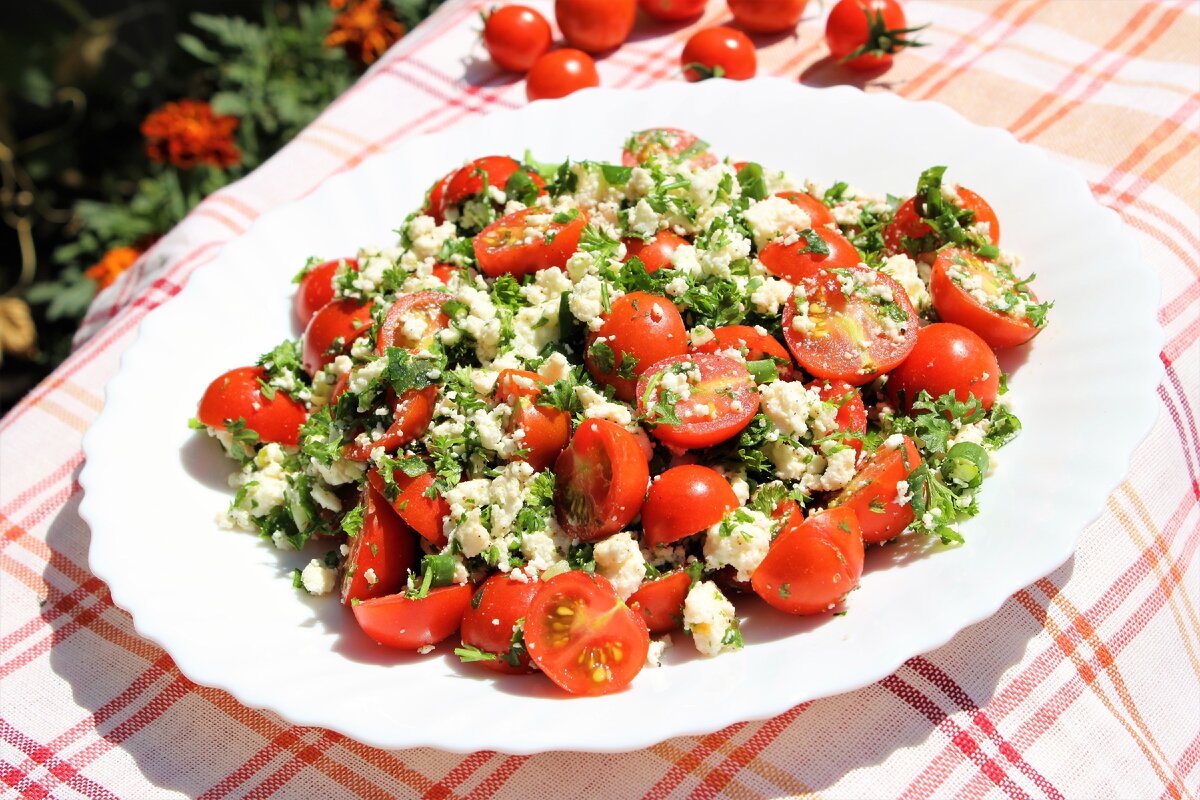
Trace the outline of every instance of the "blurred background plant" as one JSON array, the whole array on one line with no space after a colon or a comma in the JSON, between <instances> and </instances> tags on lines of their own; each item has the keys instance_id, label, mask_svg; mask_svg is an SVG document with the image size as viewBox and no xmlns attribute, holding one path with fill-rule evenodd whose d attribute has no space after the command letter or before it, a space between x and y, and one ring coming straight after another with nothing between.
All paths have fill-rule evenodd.
<instances>
[{"instance_id":1,"label":"blurred background plant","mask_svg":"<svg viewBox=\"0 0 1200 800\"><path fill-rule=\"evenodd\" d=\"M0 412L7 408L68 355L74 330L97 291L111 285L141 254L208 194L248 172L281 148L402 35L439 5L443 0L317 0L251 5L237 0L163 0L140 3L117 0L48 0L8 6L0 36L0 331Z\"/></svg>"}]
</instances>

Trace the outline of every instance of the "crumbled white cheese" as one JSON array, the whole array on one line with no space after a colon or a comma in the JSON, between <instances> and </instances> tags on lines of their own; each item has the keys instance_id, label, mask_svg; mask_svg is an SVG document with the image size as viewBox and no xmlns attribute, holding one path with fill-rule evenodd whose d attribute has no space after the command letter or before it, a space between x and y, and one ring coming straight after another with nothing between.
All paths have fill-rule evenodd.
<instances>
[{"instance_id":1,"label":"crumbled white cheese","mask_svg":"<svg viewBox=\"0 0 1200 800\"><path fill-rule=\"evenodd\" d=\"M327 566L320 560L314 558L302 569L301 580L303 587L309 594L316 595L328 594L334 590L337 582L337 569Z\"/></svg>"},{"instance_id":2,"label":"crumbled white cheese","mask_svg":"<svg viewBox=\"0 0 1200 800\"><path fill-rule=\"evenodd\" d=\"M739 649L742 645L735 608L713 581L700 581L693 586L686 596L683 615L684 629L691 634L696 647L703 655L714 656L725 651Z\"/></svg>"},{"instance_id":3,"label":"crumbled white cheese","mask_svg":"<svg viewBox=\"0 0 1200 800\"><path fill-rule=\"evenodd\" d=\"M641 585L645 576L645 560L637 543L628 531L622 531L596 544L593 552L598 573L608 579L619 597L626 599Z\"/></svg>"}]
</instances>

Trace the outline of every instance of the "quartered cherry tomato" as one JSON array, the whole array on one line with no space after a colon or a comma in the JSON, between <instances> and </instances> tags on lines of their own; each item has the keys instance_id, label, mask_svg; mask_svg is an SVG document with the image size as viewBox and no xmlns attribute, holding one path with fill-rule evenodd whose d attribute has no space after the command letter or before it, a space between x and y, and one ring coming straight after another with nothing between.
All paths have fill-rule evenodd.
<instances>
[{"instance_id":1,"label":"quartered cherry tomato","mask_svg":"<svg viewBox=\"0 0 1200 800\"><path fill-rule=\"evenodd\" d=\"M529 655L543 673L563 689L573 694L594 695L608 694L624 688L642 670L649 647L649 633L641 616L625 605L603 577L576 570L561 574L541 584L528 610L524 633Z\"/></svg>"},{"instance_id":2,"label":"quartered cherry tomato","mask_svg":"<svg viewBox=\"0 0 1200 800\"><path fill-rule=\"evenodd\" d=\"M777 193L776 196L786 199L804 211L809 215L811 227L815 229L836 225L836 220L831 210L819 199L805 192L789 191Z\"/></svg>"},{"instance_id":3,"label":"quartered cherry tomato","mask_svg":"<svg viewBox=\"0 0 1200 800\"><path fill-rule=\"evenodd\" d=\"M905 290L889 276L866 267L851 267L816 274L798 282L796 294L784 305L783 328L788 346L798 363L816 377L844 381L852 385L861 385L890 370L906 358L915 345L919 320Z\"/></svg>"},{"instance_id":4,"label":"quartered cherry tomato","mask_svg":"<svg viewBox=\"0 0 1200 800\"><path fill-rule=\"evenodd\" d=\"M691 347L691 353L709 353L727 354L733 350L748 362L773 358L780 380L791 380L794 374L794 365L791 355L785 347L762 329L754 326L732 325L712 329L713 338L700 345Z\"/></svg>"},{"instance_id":5,"label":"quartered cherry tomato","mask_svg":"<svg viewBox=\"0 0 1200 800\"><path fill-rule=\"evenodd\" d=\"M617 532L630 522L642 508L649 478L648 461L638 441L629 431L607 420L588 419L578 427L569 445L558 457L554 469L556 479L555 502L557 518L561 526L570 536L587 541L594 541Z\"/></svg>"},{"instance_id":6,"label":"quartered cherry tomato","mask_svg":"<svg viewBox=\"0 0 1200 800\"><path fill-rule=\"evenodd\" d=\"M692 82L712 78L725 78L731 80L745 80L755 76L757 69L757 55L753 44L743 32L729 27L713 27L700 30L693 34L682 51L680 61L685 79Z\"/></svg>"},{"instance_id":7,"label":"quartered cherry tomato","mask_svg":"<svg viewBox=\"0 0 1200 800\"><path fill-rule=\"evenodd\" d=\"M687 240L671 231L663 230L647 241L635 237L623 239L627 249L625 261L637 256L643 264L647 273L653 273L663 268L670 268L672 264L672 257L675 251L679 246L688 244Z\"/></svg>"},{"instance_id":8,"label":"quartered cherry tomato","mask_svg":"<svg viewBox=\"0 0 1200 800\"><path fill-rule=\"evenodd\" d=\"M461 584L432 589L427 596L417 599L402 593L367 600L351 606L357 622L365 633L380 644L403 650L414 650L443 641L459 629L460 623L472 597L471 584Z\"/></svg>"},{"instance_id":9,"label":"quartered cherry tomato","mask_svg":"<svg viewBox=\"0 0 1200 800\"><path fill-rule=\"evenodd\" d=\"M510 419L510 434L520 429L523 433L519 441L524 454L517 457L527 462L536 470L541 471L551 466L569 442L571 428L570 413L557 408L536 404L545 386L545 380L536 373L519 370L504 370L496 382L495 395L497 401L505 403L514 410Z\"/></svg>"},{"instance_id":10,"label":"quartered cherry tomato","mask_svg":"<svg viewBox=\"0 0 1200 800\"><path fill-rule=\"evenodd\" d=\"M394 499L389 501L401 518L425 539L440 548L447 544L447 538L443 530L444 519L449 513L449 505L442 496L429 497L427 493L433 482L433 472L427 472L413 478L397 467L393 475L398 491ZM376 468L368 472L368 483L387 499L386 481Z\"/></svg>"},{"instance_id":11,"label":"quartered cherry tomato","mask_svg":"<svg viewBox=\"0 0 1200 800\"><path fill-rule=\"evenodd\" d=\"M302 325L306 325L321 308L333 300L334 296L333 280L340 265L344 262L351 271L358 271L358 262L354 257L327 261L312 267L306 271L294 298L294 308L297 318Z\"/></svg>"},{"instance_id":12,"label":"quartered cherry tomato","mask_svg":"<svg viewBox=\"0 0 1200 800\"><path fill-rule=\"evenodd\" d=\"M494 62L501 68L515 72L526 72L536 60L550 48L552 37L550 25L540 12L526 6L509 5L500 7L486 16L483 33L483 41Z\"/></svg>"},{"instance_id":13,"label":"quartered cherry tomato","mask_svg":"<svg viewBox=\"0 0 1200 800\"><path fill-rule=\"evenodd\" d=\"M900 205L893 219L884 230L884 244L890 253L901 253L908 252L915 257L934 250L939 246L947 243L936 238L918 252L911 252L905 245L905 239L919 240L933 233L933 229L923 220L917 209L915 197L911 197ZM973 212L975 216L975 224L985 224L987 228L987 235L992 244L998 245L1000 238L1000 226L996 214L987 202L980 196L966 187L959 186L954 190L959 200L959 207Z\"/></svg>"},{"instance_id":14,"label":"quartered cherry tomato","mask_svg":"<svg viewBox=\"0 0 1200 800\"><path fill-rule=\"evenodd\" d=\"M368 483L363 492L364 515L359 532L348 540L350 550L346 558L340 600L345 604L393 594L404 588L409 571L416 567L419 555L417 534L399 517L383 496Z\"/></svg>"},{"instance_id":15,"label":"quartered cherry tomato","mask_svg":"<svg viewBox=\"0 0 1200 800\"><path fill-rule=\"evenodd\" d=\"M411 389L403 393L399 399L392 404L393 412L392 421L381 437L364 442L354 441L344 447L343 457L355 461L367 461L372 450L381 446L387 454L393 453L408 443L424 435L430 425L437 399L437 387L430 386L422 389ZM334 401L345 385L343 381L339 381L334 393Z\"/></svg>"},{"instance_id":16,"label":"quartered cherry tomato","mask_svg":"<svg viewBox=\"0 0 1200 800\"><path fill-rule=\"evenodd\" d=\"M452 299L452 295L438 291L425 291L399 296L388 310L378 334L376 347L377 355L384 356L389 347L399 347L415 353L429 348L439 332L449 326L449 319L442 309L447 302Z\"/></svg>"},{"instance_id":17,"label":"quartered cherry tomato","mask_svg":"<svg viewBox=\"0 0 1200 800\"><path fill-rule=\"evenodd\" d=\"M642 509L643 543L649 547L670 543L706 529L720 522L728 511L738 507L739 501L728 480L718 472L708 467L697 465L681 465L664 471L651 482L646 501Z\"/></svg>"},{"instance_id":18,"label":"quartered cherry tomato","mask_svg":"<svg viewBox=\"0 0 1200 800\"><path fill-rule=\"evenodd\" d=\"M626 142L622 156L623 166L637 166L654 159L682 162L693 168L705 168L717 164L717 157L708 150L708 145L690 132L675 128L653 128L634 133Z\"/></svg>"},{"instance_id":19,"label":"quartered cherry tomato","mask_svg":"<svg viewBox=\"0 0 1200 800\"><path fill-rule=\"evenodd\" d=\"M483 229L474 239L474 251L481 270L491 278L510 273L518 277L551 267L563 268L571 255L577 250L580 236L587 222L586 215L581 212L559 215L545 209L533 207L517 211L500 218Z\"/></svg>"},{"instance_id":20,"label":"quartered cherry tomato","mask_svg":"<svg viewBox=\"0 0 1200 800\"><path fill-rule=\"evenodd\" d=\"M906 435L898 447L881 446L866 462L852 480L832 502L832 506L851 510L857 518L863 539L868 544L882 543L900 534L914 519L914 513L908 500L899 496L897 484L906 479L923 462L913 441Z\"/></svg>"},{"instance_id":21,"label":"quartered cherry tomato","mask_svg":"<svg viewBox=\"0 0 1200 800\"><path fill-rule=\"evenodd\" d=\"M687 352L686 327L677 309L668 298L643 292L632 292L614 300L599 329L587 336L584 359L588 371L597 381L614 389L616 397L626 402L633 402L639 377L656 361Z\"/></svg>"},{"instance_id":22,"label":"quartered cherry tomato","mask_svg":"<svg viewBox=\"0 0 1200 800\"><path fill-rule=\"evenodd\" d=\"M303 335L302 363L308 373L313 376L337 356L348 352L356 339L368 332L373 323L371 312L372 303L361 304L355 299L344 299L330 302L321 308L310 320Z\"/></svg>"},{"instance_id":23,"label":"quartered cherry tomato","mask_svg":"<svg viewBox=\"0 0 1200 800\"><path fill-rule=\"evenodd\" d=\"M767 555L753 573L751 582L754 590L763 600L779 610L794 614L816 614L831 610L846 594L857 586L862 573L864 557L863 539L855 514L847 508L834 508L802 519L794 515L772 543Z\"/></svg>"},{"instance_id":24,"label":"quartered cherry tomato","mask_svg":"<svg viewBox=\"0 0 1200 800\"><path fill-rule=\"evenodd\" d=\"M1044 325L1045 306L1038 306L1036 297L1026 284L1019 282L1008 268L998 263L982 259L968 251L950 248L938 252L929 287L934 306L941 320L958 324L971 330L994 349L1016 346L1029 341L1043 329L1032 316L1033 306L1040 309Z\"/></svg>"},{"instance_id":25,"label":"quartered cherry tomato","mask_svg":"<svg viewBox=\"0 0 1200 800\"><path fill-rule=\"evenodd\" d=\"M202 423L212 428L225 430L227 421L244 420L247 429L256 433L262 442L273 442L294 446L298 444L300 428L308 418L305 406L282 391L276 390L269 399L263 391L263 384L269 379L263 367L243 367L228 371L213 381L206 389L200 401L197 416Z\"/></svg>"},{"instance_id":26,"label":"quartered cherry tomato","mask_svg":"<svg viewBox=\"0 0 1200 800\"><path fill-rule=\"evenodd\" d=\"M691 586L691 577L685 570L681 569L662 577L644 583L629 597L628 606L641 616L651 634L665 633L680 627L682 623L683 607L688 592Z\"/></svg>"},{"instance_id":27,"label":"quartered cherry tomato","mask_svg":"<svg viewBox=\"0 0 1200 800\"><path fill-rule=\"evenodd\" d=\"M497 656L494 660L483 659L477 662L488 668L501 673L518 674L532 671L524 647L513 647L515 628L525 617L539 586L538 582L516 580L501 572L490 577L475 591L462 619L461 634L463 644Z\"/></svg>"},{"instance_id":28,"label":"quartered cherry tomato","mask_svg":"<svg viewBox=\"0 0 1200 800\"><path fill-rule=\"evenodd\" d=\"M651 421L662 417L664 404L679 419L679 423L659 423L652 428L651 434L668 446L678 449L709 447L735 436L747 425L759 408L760 398L753 378L743 363L727 356L712 354L693 354L673 357L659 361L649 367L637 383L637 400L639 413ZM670 386L682 377L688 385L686 390L675 391Z\"/></svg>"},{"instance_id":29,"label":"quartered cherry tomato","mask_svg":"<svg viewBox=\"0 0 1200 800\"><path fill-rule=\"evenodd\" d=\"M805 238L786 244L782 241L775 241L765 246L759 256L760 260L772 274L795 283L814 275L824 269L855 267L861 260L858 251L848 239L838 231L824 226L812 228L813 235L821 241L816 243Z\"/></svg>"},{"instance_id":30,"label":"quartered cherry tomato","mask_svg":"<svg viewBox=\"0 0 1200 800\"><path fill-rule=\"evenodd\" d=\"M814 381L807 387L817 389L823 399L837 404L838 410L835 421L838 430L844 433L865 433L867 428L867 413L859 390L845 382L837 381ZM854 449L856 457L861 454L863 443L860 438L846 438L843 443L848 445Z\"/></svg>"},{"instance_id":31,"label":"quartered cherry tomato","mask_svg":"<svg viewBox=\"0 0 1200 800\"><path fill-rule=\"evenodd\" d=\"M998 393L1000 369L996 356L984 340L970 330L957 324L942 322L926 326L919 331L914 349L904 361L889 373L885 389L890 402L898 409L907 413L922 390L934 399L952 391L959 402L966 402L972 395L979 399L985 409L991 409Z\"/></svg>"}]
</instances>

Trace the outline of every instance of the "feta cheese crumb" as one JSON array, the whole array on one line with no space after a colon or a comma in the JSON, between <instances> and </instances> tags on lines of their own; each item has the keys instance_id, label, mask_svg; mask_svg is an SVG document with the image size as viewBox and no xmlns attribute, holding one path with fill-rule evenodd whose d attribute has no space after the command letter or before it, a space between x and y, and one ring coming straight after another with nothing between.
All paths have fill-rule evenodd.
<instances>
[{"instance_id":1,"label":"feta cheese crumb","mask_svg":"<svg viewBox=\"0 0 1200 800\"><path fill-rule=\"evenodd\" d=\"M690 633L699 652L708 656L714 656L726 651L740 649L743 645L734 607L713 581L699 581L688 593L685 600L683 617L684 629Z\"/></svg>"},{"instance_id":2,"label":"feta cheese crumb","mask_svg":"<svg viewBox=\"0 0 1200 800\"><path fill-rule=\"evenodd\" d=\"M645 560L639 546L628 531L622 531L596 544L593 553L596 561L597 571L611 583L618 596L623 600L628 598L643 582L645 574Z\"/></svg>"},{"instance_id":3,"label":"feta cheese crumb","mask_svg":"<svg viewBox=\"0 0 1200 800\"><path fill-rule=\"evenodd\" d=\"M327 566L319 559L314 558L302 569L301 580L303 587L310 595L322 595L332 592L336 584L337 570Z\"/></svg>"},{"instance_id":4,"label":"feta cheese crumb","mask_svg":"<svg viewBox=\"0 0 1200 800\"><path fill-rule=\"evenodd\" d=\"M715 570L729 565L736 570L736 580L749 581L753 572L767 555L776 523L763 513L745 508L738 508L728 513L723 520L710 527L706 534L703 549L707 565Z\"/></svg>"}]
</instances>

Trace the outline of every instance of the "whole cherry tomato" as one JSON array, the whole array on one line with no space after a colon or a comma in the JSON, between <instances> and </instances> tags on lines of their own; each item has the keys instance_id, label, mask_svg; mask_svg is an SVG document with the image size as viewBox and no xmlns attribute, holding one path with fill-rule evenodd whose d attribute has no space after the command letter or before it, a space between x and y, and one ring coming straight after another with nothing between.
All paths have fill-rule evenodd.
<instances>
[{"instance_id":1,"label":"whole cherry tomato","mask_svg":"<svg viewBox=\"0 0 1200 800\"><path fill-rule=\"evenodd\" d=\"M551 99L563 97L581 89L599 86L599 77L593 60L587 53L576 49L568 48L549 52L538 59L529 70L526 80L526 91L528 100Z\"/></svg>"},{"instance_id":2,"label":"whole cherry tomato","mask_svg":"<svg viewBox=\"0 0 1200 800\"><path fill-rule=\"evenodd\" d=\"M500 7L486 17L483 34L483 41L493 60L501 68L516 72L526 72L534 62L550 48L552 38L550 25L538 11L520 4Z\"/></svg>"},{"instance_id":3,"label":"whole cherry tomato","mask_svg":"<svg viewBox=\"0 0 1200 800\"><path fill-rule=\"evenodd\" d=\"M808 0L727 0L730 10L738 24L746 30L757 33L775 33L794 29L804 11Z\"/></svg>"},{"instance_id":4,"label":"whole cherry tomato","mask_svg":"<svg viewBox=\"0 0 1200 800\"><path fill-rule=\"evenodd\" d=\"M707 0L639 0L638 4L648 15L658 20L672 22L692 19L699 16L704 10Z\"/></svg>"},{"instance_id":5,"label":"whole cherry tomato","mask_svg":"<svg viewBox=\"0 0 1200 800\"><path fill-rule=\"evenodd\" d=\"M686 79L693 82L715 77L722 77L733 80L745 80L753 77L757 69L757 59L754 45L746 35L740 31L725 27L714 27L698 31L688 40L681 55L681 65Z\"/></svg>"},{"instance_id":6,"label":"whole cherry tomato","mask_svg":"<svg viewBox=\"0 0 1200 800\"><path fill-rule=\"evenodd\" d=\"M935 399L952 391L959 402L966 402L971 395L979 399L984 409L991 409L998 393L1000 370L996 356L986 342L971 330L958 324L942 322L926 326L918 331L916 345L905 361L889 373L885 388L890 403L907 413L922 390Z\"/></svg>"},{"instance_id":7,"label":"whole cherry tomato","mask_svg":"<svg viewBox=\"0 0 1200 800\"><path fill-rule=\"evenodd\" d=\"M907 47L922 46L923 43L906 38L925 26L908 27L904 12L896 0L840 0L831 11L826 24L825 37L832 56L852 69L869 70L890 66L894 55Z\"/></svg>"},{"instance_id":8,"label":"whole cherry tomato","mask_svg":"<svg viewBox=\"0 0 1200 800\"><path fill-rule=\"evenodd\" d=\"M636 17L636 0L556 0L555 7L556 19L565 39L574 47L590 53L600 53L616 48L628 38Z\"/></svg>"}]
</instances>

